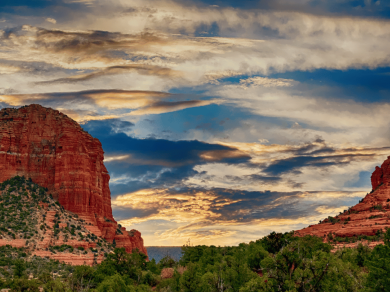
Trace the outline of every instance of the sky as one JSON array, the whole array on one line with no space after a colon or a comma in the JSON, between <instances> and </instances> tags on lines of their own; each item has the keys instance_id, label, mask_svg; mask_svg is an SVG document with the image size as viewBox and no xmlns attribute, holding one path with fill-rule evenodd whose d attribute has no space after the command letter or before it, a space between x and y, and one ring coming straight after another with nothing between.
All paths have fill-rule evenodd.
<instances>
[{"instance_id":1,"label":"sky","mask_svg":"<svg viewBox=\"0 0 390 292\"><path fill-rule=\"evenodd\" d=\"M86 0L1 0L0 5L0 107L17 107L34 103L60 110L81 124L84 129L101 141L105 155L105 164L111 176L110 185L114 218L128 230L137 229L141 232L146 246L179 246L185 243L226 246L257 240L273 231L282 232L298 230L354 205L371 190L370 178L372 171L390 155L390 1L379 0Z\"/></svg>"}]
</instances>

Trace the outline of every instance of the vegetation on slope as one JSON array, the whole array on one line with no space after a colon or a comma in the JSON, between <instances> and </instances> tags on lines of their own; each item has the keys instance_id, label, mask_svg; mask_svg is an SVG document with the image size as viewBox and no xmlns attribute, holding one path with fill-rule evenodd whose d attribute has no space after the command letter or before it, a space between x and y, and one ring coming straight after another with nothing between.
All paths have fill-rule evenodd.
<instances>
[{"instance_id":1,"label":"vegetation on slope","mask_svg":"<svg viewBox=\"0 0 390 292\"><path fill-rule=\"evenodd\" d=\"M103 255L113 250L113 246L95 235L86 228L84 220L78 218L78 215L66 210L48 194L46 189L35 184L31 180L27 180L23 177L17 176L0 184L1 195L0 196L0 239L7 241L21 240L25 240L25 246L26 250L31 252L44 246L44 250L52 253L67 252L75 254L82 254L87 252L84 247L73 248L74 242L93 242L97 244L96 248L91 250L96 256L99 254ZM45 240L48 244L42 244ZM66 243L72 241L72 245ZM62 244L56 245L57 241Z\"/></svg>"},{"instance_id":2,"label":"vegetation on slope","mask_svg":"<svg viewBox=\"0 0 390 292\"><path fill-rule=\"evenodd\" d=\"M4 288L10 288L14 291L37 291L40 286L46 291L130 291L136 292L151 291L164 292L172 291L183 292L245 292L264 291L268 292L289 291L390 291L390 230L385 235L385 244L377 246L372 250L362 244L355 249L347 248L332 252L332 246L322 242L320 238L309 236L301 238L293 237L291 233L279 234L275 233L254 242L233 247L199 246L184 246L182 259L177 262L167 256L157 264L154 260L146 263L146 256L138 253L127 254L123 248L117 248L100 264L92 266L68 266L48 259L28 258L23 250L3 246L0 259L0 273L3 279L0 284ZM9 258L6 254L13 254Z\"/></svg>"},{"instance_id":3,"label":"vegetation on slope","mask_svg":"<svg viewBox=\"0 0 390 292\"><path fill-rule=\"evenodd\" d=\"M141 253L126 254L124 247L115 249L102 240L93 236L84 226L84 222L73 214L66 211L53 200L44 189L20 177L16 177L0 185L1 192L0 201L0 234L2 242L10 240L25 240L25 246L17 248L8 245L0 247L0 288L9 288L13 291L37 291L42 288L46 291L119 291L131 291L136 292L151 291L164 292L240 292L263 291L269 292L284 291L296 292L313 291L390 291L390 231L376 235L384 240L384 244L378 245L372 250L361 244L355 249L345 248L332 252L332 246L313 236L294 237L292 232L283 234L275 233L254 242L231 247L201 246L183 246L181 259L176 261L168 256L164 258L157 264L154 260L147 262L146 256ZM37 257L32 254L49 233L51 240L68 237L69 240L85 240L100 243L96 249L97 253L106 252L106 256L102 263L91 266L71 266L46 258ZM48 246L47 250L54 253L71 252L82 254L87 251L65 244ZM47 225L46 217L50 211L55 221Z\"/></svg>"}]
</instances>

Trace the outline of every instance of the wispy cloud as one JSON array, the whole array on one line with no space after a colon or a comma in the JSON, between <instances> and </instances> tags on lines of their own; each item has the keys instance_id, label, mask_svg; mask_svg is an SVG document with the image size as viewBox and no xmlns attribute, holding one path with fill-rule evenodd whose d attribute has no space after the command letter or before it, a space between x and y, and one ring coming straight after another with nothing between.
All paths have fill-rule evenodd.
<instances>
[{"instance_id":1,"label":"wispy cloud","mask_svg":"<svg viewBox=\"0 0 390 292\"><path fill-rule=\"evenodd\" d=\"M273 87L289 87L296 83L294 80L288 79L279 78L279 79L266 78L262 77L250 77L252 78L242 79L240 80L240 84L242 88L246 89L250 86L254 86Z\"/></svg>"},{"instance_id":2,"label":"wispy cloud","mask_svg":"<svg viewBox=\"0 0 390 292\"><path fill-rule=\"evenodd\" d=\"M137 71L137 73L144 75L152 75L170 78L179 78L181 75L181 73L172 69L155 66L141 65L133 65L115 66L107 67L107 68L90 73L76 75L68 77L51 80L37 82L37 84L42 84L65 83L72 83L90 80L96 78L103 76L120 74L133 71Z\"/></svg>"},{"instance_id":3,"label":"wispy cloud","mask_svg":"<svg viewBox=\"0 0 390 292\"><path fill-rule=\"evenodd\" d=\"M274 228L279 229L278 225L285 225L284 228L290 228L298 223L305 224L317 222L324 217L325 210L330 214L335 215L341 209L333 204L335 199L351 205L364 194L360 192L295 192L289 193L267 192L252 192L238 191L229 189L191 190L180 192L164 189L146 189L117 197L113 202L114 210L118 211L122 218L127 212L132 214L136 210L142 210L143 217L135 217L128 219L123 219L119 222L125 226L131 226L142 224L153 230L157 241L167 244L180 241L185 242L189 237L193 243L220 244L237 244L239 240L236 235L254 228L267 229ZM177 227L168 230L160 231L158 226L152 228L153 222L170 222ZM259 237L264 234L257 232Z\"/></svg>"},{"instance_id":4,"label":"wispy cloud","mask_svg":"<svg viewBox=\"0 0 390 292\"><path fill-rule=\"evenodd\" d=\"M141 0L62 0L25 2L8 0L0 3L7 10L0 12L0 107L37 103L55 108L80 122L86 130L101 141L106 155L105 162L112 178L110 185L116 215L125 225L141 229L146 241L160 239L161 244L182 244L190 237L197 243L226 245L256 239L272 231L286 231L303 227L356 202L370 187L369 175L372 168L388 155L390 105L387 98L390 89L385 78L390 61L390 34L389 5L383 1L362 1L352 4L347 0L315 1L224 1L212 6L207 1ZM355 72L365 73L369 80L356 78Z\"/></svg>"},{"instance_id":5,"label":"wispy cloud","mask_svg":"<svg viewBox=\"0 0 390 292\"><path fill-rule=\"evenodd\" d=\"M70 116L80 122L84 122L88 120L93 120L115 118L121 118L133 116L167 113L190 108L222 103L223 101L219 99L209 100L179 100L187 97L184 95L176 94L172 94L164 92L144 91L105 90L94 90L90 91L75 92L59 93L33 94L18 94L12 95L6 94L0 95L0 101L13 106L19 106L32 103L40 103L44 105L53 105L57 108L61 109L70 114ZM99 114L91 108L91 110L78 110L76 104L83 104L87 102L92 102L99 107L108 110L123 110L127 109L130 111L114 114ZM74 102L74 108L68 109L62 107L70 101ZM162 101L170 98L172 101Z\"/></svg>"}]
</instances>

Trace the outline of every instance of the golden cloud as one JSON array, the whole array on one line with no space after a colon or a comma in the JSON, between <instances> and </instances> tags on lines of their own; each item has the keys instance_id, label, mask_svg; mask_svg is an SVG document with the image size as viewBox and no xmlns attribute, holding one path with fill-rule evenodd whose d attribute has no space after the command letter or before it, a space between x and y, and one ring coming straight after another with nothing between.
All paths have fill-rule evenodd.
<instances>
[{"instance_id":1,"label":"golden cloud","mask_svg":"<svg viewBox=\"0 0 390 292\"><path fill-rule=\"evenodd\" d=\"M172 112L195 107L205 106L213 104L219 104L223 103L223 101L218 99L214 99L212 100L192 100L188 101L170 102L160 102L152 104L151 104L147 107L133 111L129 114L132 115L137 115L158 114Z\"/></svg>"},{"instance_id":2,"label":"golden cloud","mask_svg":"<svg viewBox=\"0 0 390 292\"><path fill-rule=\"evenodd\" d=\"M135 192L119 196L114 200L112 202L113 206L124 207L130 207L136 209L158 209L158 213L142 218L133 218L125 220L122 220L123 224L129 225L146 221L159 219L165 220L169 220L181 223L186 222L195 222L215 219L222 216L211 211L211 206L217 206L220 208L238 201L237 200L219 199L219 196L211 192L203 192L201 191L192 193L174 194L165 189L146 189Z\"/></svg>"},{"instance_id":3,"label":"golden cloud","mask_svg":"<svg viewBox=\"0 0 390 292\"><path fill-rule=\"evenodd\" d=\"M11 74L19 72L23 70L23 69L18 66L9 64L0 64L0 74Z\"/></svg>"},{"instance_id":4,"label":"golden cloud","mask_svg":"<svg viewBox=\"0 0 390 292\"><path fill-rule=\"evenodd\" d=\"M220 104L224 100L193 100L171 101L161 101L161 99L178 99L183 97L165 92L149 91L144 91L106 90L96 90L92 91L70 92L39 94L6 94L0 95L0 101L15 106L20 106L25 104L38 103L44 104L48 102L61 105L56 108L63 111L79 122L84 122L90 120L99 120L153 114L158 114L172 112L195 107L206 106L212 104ZM95 105L108 110L127 109L134 110L127 113L119 114L99 114L95 111L64 109L62 105L71 100L78 104L84 101L93 101Z\"/></svg>"},{"instance_id":5,"label":"golden cloud","mask_svg":"<svg viewBox=\"0 0 390 292\"><path fill-rule=\"evenodd\" d=\"M152 75L162 77L173 78L177 78L182 77L182 73L178 71L169 68L165 68L157 66L146 65L140 64L130 64L132 65L114 66L108 67L91 73L85 74L74 75L69 77L45 81L36 82L36 84L43 84L66 83L72 83L90 80L96 78L103 76L110 75L122 74L134 71L140 74L145 75Z\"/></svg>"},{"instance_id":6,"label":"golden cloud","mask_svg":"<svg viewBox=\"0 0 390 292\"><path fill-rule=\"evenodd\" d=\"M105 163L113 161L122 160L128 159L131 156L129 155L122 155L118 156L106 156L104 159L104 161Z\"/></svg>"},{"instance_id":7,"label":"golden cloud","mask_svg":"<svg viewBox=\"0 0 390 292\"><path fill-rule=\"evenodd\" d=\"M174 228L156 230L155 237L160 241L170 241L174 239L180 240L188 238L195 242L207 242L213 239L222 239L226 241L237 240L233 238L237 233L246 230L250 231L261 230L281 230L288 231L298 226L303 227L317 222L327 215L334 215L341 210L347 209L347 206L334 206L335 199L340 199L361 197L364 192L297 192L289 194L282 194L273 196L269 195L260 206L254 197L247 198L243 195L235 199L229 198L226 193L234 193L234 190L225 190L223 196L214 190L193 190L182 193L175 193L165 189L146 189L119 196L112 202L114 209L119 208L123 210L127 208L142 210L153 210L149 215L120 220L121 225L132 226L136 224L148 225L158 221L174 223ZM291 216L286 218L278 216L269 216L274 210L282 207L287 208L291 205L298 205L302 207ZM238 219L259 211L265 218L258 218L254 217L250 220L240 220ZM246 208L235 207L233 213L228 213L232 205L238 206L237 203ZM322 205L313 208L313 203ZM260 235L251 239L252 240L258 239ZM247 205L241 205L245 201ZM302 211L307 215L301 215Z\"/></svg>"}]
</instances>

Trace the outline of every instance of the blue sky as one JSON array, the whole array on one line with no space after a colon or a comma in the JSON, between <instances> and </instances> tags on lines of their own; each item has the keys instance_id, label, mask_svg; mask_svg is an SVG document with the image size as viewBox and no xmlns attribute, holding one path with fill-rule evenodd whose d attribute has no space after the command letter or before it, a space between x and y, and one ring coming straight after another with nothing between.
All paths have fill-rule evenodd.
<instances>
[{"instance_id":1,"label":"blue sky","mask_svg":"<svg viewBox=\"0 0 390 292\"><path fill-rule=\"evenodd\" d=\"M110 184L114 216L124 226L141 230L146 245L182 245L190 239L195 244L229 245L255 240L273 231L283 232L302 228L354 205L371 189L370 174L390 153L388 114L390 110L390 3L382 0L349 1L345 0L204 1L154 0L69 0L9 1L0 2L0 107L15 107L35 103L58 109L77 121L93 136L101 140L105 154L105 163L111 175Z\"/></svg>"}]
</instances>

